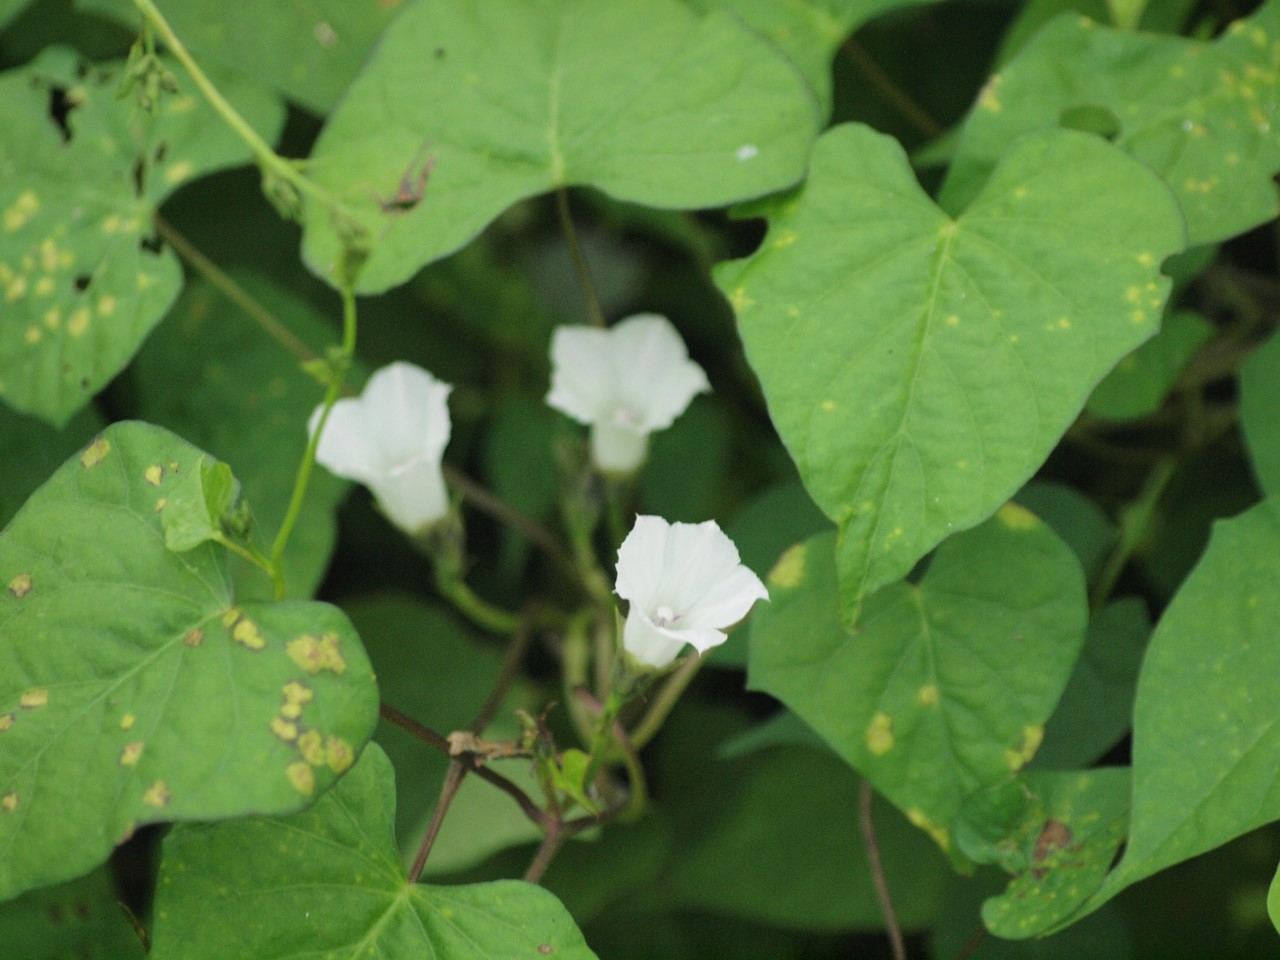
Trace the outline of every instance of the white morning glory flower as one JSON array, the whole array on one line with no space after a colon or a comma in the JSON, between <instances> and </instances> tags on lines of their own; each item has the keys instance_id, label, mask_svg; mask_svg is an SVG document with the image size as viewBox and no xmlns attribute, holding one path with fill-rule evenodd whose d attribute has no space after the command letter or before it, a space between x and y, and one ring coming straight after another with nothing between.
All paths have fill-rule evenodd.
<instances>
[{"instance_id":1,"label":"white morning glory flower","mask_svg":"<svg viewBox=\"0 0 1280 960\"><path fill-rule=\"evenodd\" d=\"M337 476L363 483L374 495L383 512L394 525L408 534L418 534L446 515L449 505L441 469L442 454L451 434L447 398L452 388L413 363L396 362L373 373L359 398L341 399L333 406L317 447L317 460ZM309 420L308 431L314 435L323 408L318 407Z\"/></svg>"},{"instance_id":2,"label":"white morning glory flower","mask_svg":"<svg viewBox=\"0 0 1280 960\"><path fill-rule=\"evenodd\" d=\"M702 653L726 641L724 630L744 618L756 600L769 598L765 586L753 572L741 564L736 547L713 520L698 524L670 523L657 516L638 516L635 525L622 544L618 552L616 593L631 603L624 629L623 645L628 654L643 667L660 668L670 664L687 643Z\"/></svg>"},{"instance_id":3,"label":"white morning glory flower","mask_svg":"<svg viewBox=\"0 0 1280 960\"><path fill-rule=\"evenodd\" d=\"M602 472L627 474L638 468L645 458L648 434L670 426L696 394L711 390L704 370L690 358L680 334L667 319L655 314L641 314L626 318L607 330L583 326L557 327L551 343L552 375L547 403L580 422L591 426L592 461Z\"/></svg>"}]
</instances>

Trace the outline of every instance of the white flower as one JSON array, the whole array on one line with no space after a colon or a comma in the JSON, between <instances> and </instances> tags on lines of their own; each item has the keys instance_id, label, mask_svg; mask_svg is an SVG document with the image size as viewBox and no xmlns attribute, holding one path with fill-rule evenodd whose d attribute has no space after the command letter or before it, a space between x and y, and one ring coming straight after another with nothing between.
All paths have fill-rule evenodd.
<instances>
[{"instance_id":1,"label":"white flower","mask_svg":"<svg viewBox=\"0 0 1280 960\"><path fill-rule=\"evenodd\" d=\"M690 358L679 334L667 319L655 314L639 314L623 320L608 330L582 326L556 328L551 344L552 380L546 403L590 427L593 463L605 473L631 473L644 461L649 433L668 427L683 412L696 394L711 390L704 370Z\"/></svg>"},{"instance_id":2,"label":"white flower","mask_svg":"<svg viewBox=\"0 0 1280 960\"><path fill-rule=\"evenodd\" d=\"M698 524L670 523L657 516L638 516L635 525L622 544L618 553L616 593L631 603L622 638L625 650L641 665L652 668L666 667L688 643L702 653L726 641L725 629L742 620L757 599L769 599L761 580L741 563L736 547L713 520Z\"/></svg>"},{"instance_id":3,"label":"white flower","mask_svg":"<svg viewBox=\"0 0 1280 960\"><path fill-rule=\"evenodd\" d=\"M412 535L424 530L447 514L448 501L441 469L442 454L451 434L447 398L452 388L413 363L397 362L378 370L370 378L359 398L341 399L332 408L317 449L317 460L337 476L360 482L371 490L383 512L394 525ZM323 408L318 407L309 420L308 431L314 435Z\"/></svg>"}]
</instances>

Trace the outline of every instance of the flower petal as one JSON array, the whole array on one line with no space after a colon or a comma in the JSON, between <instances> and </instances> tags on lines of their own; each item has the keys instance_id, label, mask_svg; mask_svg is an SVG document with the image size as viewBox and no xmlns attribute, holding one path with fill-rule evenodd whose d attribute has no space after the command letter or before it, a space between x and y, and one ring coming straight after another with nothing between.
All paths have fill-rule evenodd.
<instances>
[{"instance_id":1,"label":"flower petal","mask_svg":"<svg viewBox=\"0 0 1280 960\"><path fill-rule=\"evenodd\" d=\"M641 515L636 518L635 524L619 548L616 570L616 593L633 605L650 611L658 605L666 560L666 545L670 525L661 517Z\"/></svg>"},{"instance_id":2,"label":"flower petal","mask_svg":"<svg viewBox=\"0 0 1280 960\"><path fill-rule=\"evenodd\" d=\"M439 461L435 459L421 458L416 462L394 470L368 484L385 514L396 527L411 534L418 532L445 516L448 510L448 499Z\"/></svg>"},{"instance_id":3,"label":"flower petal","mask_svg":"<svg viewBox=\"0 0 1280 960\"><path fill-rule=\"evenodd\" d=\"M641 416L639 426L648 431L665 429L685 410L695 395L711 389L704 370L689 358L685 343L671 322L658 314L640 314L624 319L611 329L611 342L615 363L617 404Z\"/></svg>"},{"instance_id":4,"label":"flower petal","mask_svg":"<svg viewBox=\"0 0 1280 960\"><path fill-rule=\"evenodd\" d=\"M651 622L640 607L633 605L624 627L623 643L625 650L641 664L653 668L662 668L671 663L684 647L686 641L672 632L661 629Z\"/></svg>"},{"instance_id":5,"label":"flower petal","mask_svg":"<svg viewBox=\"0 0 1280 960\"><path fill-rule=\"evenodd\" d=\"M447 402L452 387L438 380L426 370L410 363L396 362L380 369L371 376L360 397L367 420L366 429L375 435L384 455L384 462L389 468L414 462L421 458L439 461L449 440L451 430Z\"/></svg>"},{"instance_id":6,"label":"flower petal","mask_svg":"<svg viewBox=\"0 0 1280 960\"><path fill-rule=\"evenodd\" d=\"M381 474L384 468L383 455L365 421L364 409L358 398L338 400L331 409L316 451L316 460L337 476L363 483ZM308 434L313 436L318 426L323 407L317 407L308 422Z\"/></svg>"},{"instance_id":7,"label":"flower petal","mask_svg":"<svg viewBox=\"0 0 1280 960\"><path fill-rule=\"evenodd\" d=\"M551 347L552 373L551 388L545 400L549 405L584 424L589 424L609 415L615 405L614 372L610 347L610 331L583 326L562 326L554 330Z\"/></svg>"}]
</instances>

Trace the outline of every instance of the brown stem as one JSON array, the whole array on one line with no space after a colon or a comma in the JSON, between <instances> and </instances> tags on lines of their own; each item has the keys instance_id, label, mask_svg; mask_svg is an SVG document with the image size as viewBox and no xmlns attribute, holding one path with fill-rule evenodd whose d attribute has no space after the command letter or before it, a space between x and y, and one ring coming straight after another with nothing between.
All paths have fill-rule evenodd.
<instances>
[{"instance_id":1,"label":"brown stem","mask_svg":"<svg viewBox=\"0 0 1280 960\"><path fill-rule=\"evenodd\" d=\"M450 763L442 786L441 793L430 823L408 874L407 880L411 884L417 883L443 822L445 815L464 779L467 772L467 764L463 759L454 757Z\"/></svg>"},{"instance_id":2,"label":"brown stem","mask_svg":"<svg viewBox=\"0 0 1280 960\"><path fill-rule=\"evenodd\" d=\"M527 882L536 884L540 882L542 877L567 835L564 831L564 824L560 822L554 822L548 830L534 857L526 871L523 879Z\"/></svg>"},{"instance_id":3,"label":"brown stem","mask_svg":"<svg viewBox=\"0 0 1280 960\"><path fill-rule=\"evenodd\" d=\"M956 960L967 960L975 952L985 939L988 932L985 926L980 926L966 943L957 956Z\"/></svg>"},{"instance_id":4,"label":"brown stem","mask_svg":"<svg viewBox=\"0 0 1280 960\"><path fill-rule=\"evenodd\" d=\"M273 339L304 363L319 359L318 355L288 329L265 307L203 253L186 237L157 213L153 219L158 233L179 255L225 296L239 307Z\"/></svg>"},{"instance_id":5,"label":"brown stem","mask_svg":"<svg viewBox=\"0 0 1280 960\"><path fill-rule=\"evenodd\" d=\"M528 818L540 827L546 829L549 819L546 815L519 786L486 766L477 766L474 771L477 776L506 793L514 799ZM380 708L381 716L412 735L438 749L452 758L448 740L439 734L385 703L381 703Z\"/></svg>"},{"instance_id":6,"label":"brown stem","mask_svg":"<svg viewBox=\"0 0 1280 960\"><path fill-rule=\"evenodd\" d=\"M519 626L515 632L509 645L497 680L469 728L471 732L478 735L488 726L505 698L511 683L528 647L532 634L533 611L529 606L522 612Z\"/></svg>"},{"instance_id":7,"label":"brown stem","mask_svg":"<svg viewBox=\"0 0 1280 960\"><path fill-rule=\"evenodd\" d=\"M842 46L843 51L869 81L920 133L929 138L936 138L944 132L943 127L907 93L853 38L849 36Z\"/></svg>"},{"instance_id":8,"label":"brown stem","mask_svg":"<svg viewBox=\"0 0 1280 960\"><path fill-rule=\"evenodd\" d=\"M884 918L894 960L906 960L905 946L901 929L892 902L886 878L884 874L874 822L872 805L874 794L871 784L865 779L860 783L859 800L859 816L867 857L879 904Z\"/></svg>"}]
</instances>

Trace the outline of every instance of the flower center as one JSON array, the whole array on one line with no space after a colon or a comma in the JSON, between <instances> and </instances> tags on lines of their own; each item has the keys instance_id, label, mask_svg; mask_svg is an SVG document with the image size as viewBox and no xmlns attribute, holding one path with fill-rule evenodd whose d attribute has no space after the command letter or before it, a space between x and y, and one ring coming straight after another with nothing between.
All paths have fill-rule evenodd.
<instances>
[{"instance_id":1,"label":"flower center","mask_svg":"<svg viewBox=\"0 0 1280 960\"><path fill-rule=\"evenodd\" d=\"M669 607L664 605L658 607L656 612L654 621L656 626L663 628L669 627L681 619L682 614L677 614Z\"/></svg>"}]
</instances>

